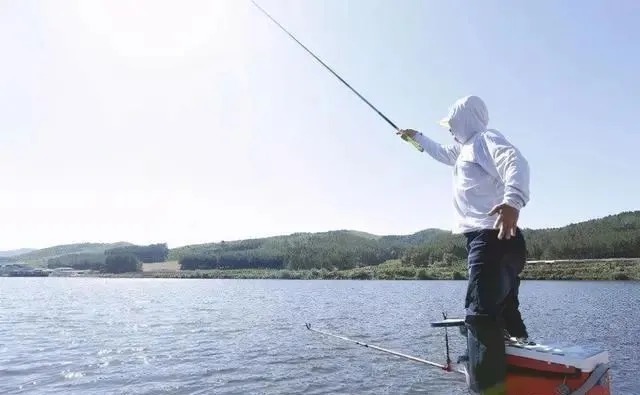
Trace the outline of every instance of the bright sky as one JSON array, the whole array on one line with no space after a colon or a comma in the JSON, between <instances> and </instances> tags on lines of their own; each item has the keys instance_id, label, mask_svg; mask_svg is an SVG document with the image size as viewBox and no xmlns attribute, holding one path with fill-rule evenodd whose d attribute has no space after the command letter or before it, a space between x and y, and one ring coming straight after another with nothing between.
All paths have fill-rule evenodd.
<instances>
[{"instance_id":1,"label":"bright sky","mask_svg":"<svg viewBox=\"0 0 640 395\"><path fill-rule=\"evenodd\" d=\"M112 0L4 1L0 3L0 250L88 241L168 242L170 246L308 231L355 229L380 234L405 234L432 227L452 228L451 170L400 140L382 119L253 6L249 0L207 1ZM639 141L637 114L640 95L640 1L516 2L328 0L324 1L260 0L262 6L400 127L417 129L442 142L450 142L450 135L436 123L458 97L479 94L488 104L492 127L499 129L521 149L532 166L531 203L522 212L520 226L537 228L555 226L638 208L637 156Z\"/></svg>"}]
</instances>

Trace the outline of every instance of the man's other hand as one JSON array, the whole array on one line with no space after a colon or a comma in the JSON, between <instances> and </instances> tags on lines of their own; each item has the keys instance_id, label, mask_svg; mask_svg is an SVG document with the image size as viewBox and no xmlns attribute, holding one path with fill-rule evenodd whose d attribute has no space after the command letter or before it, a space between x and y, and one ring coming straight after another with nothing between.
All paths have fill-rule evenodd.
<instances>
[{"instance_id":1,"label":"man's other hand","mask_svg":"<svg viewBox=\"0 0 640 395\"><path fill-rule=\"evenodd\" d=\"M494 228L499 228L498 239L515 237L518 219L519 217L519 210L504 203L496 206L489 212L489 215L499 214L494 224Z\"/></svg>"}]
</instances>

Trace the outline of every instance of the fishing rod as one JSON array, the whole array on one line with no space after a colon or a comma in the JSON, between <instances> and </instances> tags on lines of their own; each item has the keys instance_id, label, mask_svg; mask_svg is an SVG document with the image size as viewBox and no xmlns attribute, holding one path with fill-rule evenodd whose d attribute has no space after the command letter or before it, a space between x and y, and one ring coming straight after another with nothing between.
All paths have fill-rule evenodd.
<instances>
[{"instance_id":1,"label":"fishing rod","mask_svg":"<svg viewBox=\"0 0 640 395\"><path fill-rule=\"evenodd\" d=\"M295 41L329 71L368 105L400 134L401 129L379 110L366 99L341 77L303 44L297 39L268 13L253 0L251 0L255 6L278 26ZM407 136L402 136L402 139L409 142L417 149L422 153L424 150L421 145L411 138Z\"/></svg>"},{"instance_id":2,"label":"fishing rod","mask_svg":"<svg viewBox=\"0 0 640 395\"><path fill-rule=\"evenodd\" d=\"M305 325L307 329L313 332L340 339L351 342L369 348L384 352L417 362L428 365L432 366L437 367L448 372L456 372L461 374L465 374L464 370L456 369L454 370L451 365L451 362L448 356L448 349L447 352L447 364L445 365L434 362L429 361L421 358L409 355L392 350L387 349L377 346L365 343L342 336L333 334L323 331L311 328L311 323L306 323Z\"/></svg>"}]
</instances>

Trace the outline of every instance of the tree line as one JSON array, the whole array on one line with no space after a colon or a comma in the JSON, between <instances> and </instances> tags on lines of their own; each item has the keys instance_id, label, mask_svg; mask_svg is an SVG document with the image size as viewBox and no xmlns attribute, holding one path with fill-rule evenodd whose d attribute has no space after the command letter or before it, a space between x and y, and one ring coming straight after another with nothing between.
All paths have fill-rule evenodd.
<instances>
[{"instance_id":1,"label":"tree line","mask_svg":"<svg viewBox=\"0 0 640 395\"><path fill-rule=\"evenodd\" d=\"M92 270L107 273L120 273L142 271L142 263L159 262L165 262L169 254L169 250L166 243L159 243L145 246L129 245L110 248L101 253L73 253L54 257L47 260L47 267L53 269L61 267L70 267L76 270Z\"/></svg>"},{"instance_id":2,"label":"tree line","mask_svg":"<svg viewBox=\"0 0 640 395\"><path fill-rule=\"evenodd\" d=\"M640 258L640 211L622 213L602 218L569 225L561 228L541 229L523 229L527 247L527 260L581 259L632 258ZM438 262L442 263L466 260L467 255L464 236L450 235L435 242L409 248L403 255L403 263L414 266L428 266Z\"/></svg>"},{"instance_id":3,"label":"tree line","mask_svg":"<svg viewBox=\"0 0 640 395\"><path fill-rule=\"evenodd\" d=\"M207 269L236 269L325 270L329 271L354 269L366 266L374 266L392 259L401 260L402 265L423 268L434 266L448 266L463 263L467 256L464 237L440 229L428 229L409 235L376 236L362 232L343 230L313 233L297 233L289 235L194 245L171 249L164 242L145 246L129 245L107 245L97 252L81 252L54 256L47 261L47 267L71 267L79 270L88 269L100 271L122 270L107 264L107 258L112 257L110 262L122 262L122 268L140 270L142 263L178 260L182 270ZM524 229L529 260L627 258L640 257L640 211L633 211L568 225L560 228L540 229ZM82 246L100 249L101 245Z\"/></svg>"},{"instance_id":4,"label":"tree line","mask_svg":"<svg viewBox=\"0 0 640 395\"><path fill-rule=\"evenodd\" d=\"M348 231L335 231L330 232L311 234L305 234L213 244L184 249L176 254L180 264L183 270L201 269L235 269L260 268L301 270L314 268L321 269L340 270L363 266L379 264L389 259L397 258L400 250L381 245L378 241L367 238Z\"/></svg>"},{"instance_id":5,"label":"tree line","mask_svg":"<svg viewBox=\"0 0 640 395\"><path fill-rule=\"evenodd\" d=\"M145 246L134 245L111 248L105 251L105 255L133 255L139 260L144 263L165 262L169 254L169 249L166 243L158 243Z\"/></svg>"},{"instance_id":6,"label":"tree line","mask_svg":"<svg viewBox=\"0 0 640 395\"><path fill-rule=\"evenodd\" d=\"M136 272L142 270L142 263L138 257L132 254L76 254L72 254L49 259L46 266L51 269L62 267L70 267L76 270L89 270L98 271L104 273L119 273Z\"/></svg>"},{"instance_id":7,"label":"tree line","mask_svg":"<svg viewBox=\"0 0 640 395\"><path fill-rule=\"evenodd\" d=\"M464 237L440 230L432 229L405 236L377 236L351 231L335 231L319 233L301 233L290 235L230 242L212 243L175 249L170 252L169 258L178 259L182 270L205 269L233 269L262 268L296 270L307 269L345 270L366 266L376 265L391 259L400 259L405 266L424 267L435 265L451 265L461 263L467 256ZM529 260L562 259L592 259L640 257L640 211L622 213L558 228L542 229L524 229Z\"/></svg>"}]
</instances>

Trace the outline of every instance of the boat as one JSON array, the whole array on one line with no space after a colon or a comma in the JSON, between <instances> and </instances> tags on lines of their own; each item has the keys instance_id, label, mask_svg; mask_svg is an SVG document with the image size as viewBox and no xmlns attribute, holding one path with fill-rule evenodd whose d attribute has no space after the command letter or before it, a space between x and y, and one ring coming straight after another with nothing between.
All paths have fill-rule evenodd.
<instances>
[{"instance_id":1,"label":"boat","mask_svg":"<svg viewBox=\"0 0 640 395\"><path fill-rule=\"evenodd\" d=\"M528 395L547 394L567 394L610 395L609 357L606 351L582 345L561 344L539 345L523 345L517 344L506 344L508 372L506 385L508 393Z\"/></svg>"},{"instance_id":2,"label":"boat","mask_svg":"<svg viewBox=\"0 0 640 395\"><path fill-rule=\"evenodd\" d=\"M547 344L524 343L514 338L505 338L505 348L507 363L507 372L505 387L507 395L611 395L610 382L610 366L609 355L606 350L586 344L555 343ZM466 328L464 319L452 319L443 314L444 320L431 322L431 327L445 328L446 363L442 364L406 354L312 328L310 323L305 324L308 330L355 343L364 347L384 352L416 362L439 368L446 372L456 372L468 377L463 356L457 359L457 363L462 363L464 368L454 368L450 357L448 327L458 327L460 332L466 339Z\"/></svg>"},{"instance_id":3,"label":"boat","mask_svg":"<svg viewBox=\"0 0 640 395\"><path fill-rule=\"evenodd\" d=\"M586 344L557 343L541 344L529 342L525 343L514 338L505 338L505 348L507 364L507 375L505 383L507 395L610 395L610 364L608 352L601 348ZM432 322L431 327L459 327L462 335L466 337L465 323L463 319L446 319Z\"/></svg>"}]
</instances>

